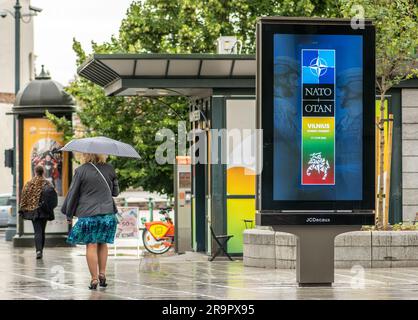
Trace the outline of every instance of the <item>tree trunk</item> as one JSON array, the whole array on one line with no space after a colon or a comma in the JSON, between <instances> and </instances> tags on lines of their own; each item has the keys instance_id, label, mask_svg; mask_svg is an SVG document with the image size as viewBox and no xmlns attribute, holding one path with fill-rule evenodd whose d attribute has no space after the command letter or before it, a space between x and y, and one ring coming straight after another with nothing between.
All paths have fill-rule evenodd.
<instances>
[{"instance_id":1,"label":"tree trunk","mask_svg":"<svg viewBox=\"0 0 418 320\"><path fill-rule=\"evenodd\" d=\"M383 225L383 212L384 212L383 208L384 198L383 200L384 194L384 159L385 137L384 133L385 113L384 115L385 107L385 92L382 91L380 101L380 111L379 128L380 132L379 151L379 174L378 172L379 177L378 182L379 180L378 201L378 209L376 223L376 228L381 229Z\"/></svg>"}]
</instances>

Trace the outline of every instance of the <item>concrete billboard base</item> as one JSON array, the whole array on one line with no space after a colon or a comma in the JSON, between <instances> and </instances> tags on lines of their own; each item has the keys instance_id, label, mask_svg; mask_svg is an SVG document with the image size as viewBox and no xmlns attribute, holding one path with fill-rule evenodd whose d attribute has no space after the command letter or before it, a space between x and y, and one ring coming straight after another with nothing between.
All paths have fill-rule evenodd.
<instances>
[{"instance_id":1,"label":"concrete billboard base","mask_svg":"<svg viewBox=\"0 0 418 320\"><path fill-rule=\"evenodd\" d=\"M336 236L334 244L334 268L351 268L356 266L360 266L366 268L388 268L411 267L418 267L418 231L356 231L346 233ZM288 233L269 230L248 229L244 231L244 253L243 258L245 266L282 269L296 269L296 236Z\"/></svg>"}]
</instances>

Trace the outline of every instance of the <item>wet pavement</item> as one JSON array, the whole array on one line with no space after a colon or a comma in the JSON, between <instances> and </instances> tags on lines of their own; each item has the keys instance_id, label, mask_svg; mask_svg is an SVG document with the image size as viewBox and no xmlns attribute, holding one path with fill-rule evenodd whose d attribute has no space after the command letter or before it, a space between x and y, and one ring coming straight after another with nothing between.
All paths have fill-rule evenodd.
<instances>
[{"instance_id":1,"label":"wet pavement","mask_svg":"<svg viewBox=\"0 0 418 320\"><path fill-rule=\"evenodd\" d=\"M155 299L163 300L170 299L214 299L218 300L237 299L253 300L258 299L418 299L418 268L376 269L336 269L335 284L329 288L300 288L295 284L295 270L278 270L244 267L242 261L220 261L209 262L204 254L188 253L182 255L172 255L159 258L144 256L136 259L136 251L121 251L121 256L109 256L107 277L110 285L105 289L90 291L87 287L90 279L85 260L83 247L71 248L45 248L44 260L36 260L34 249L29 248L21 249L12 247L11 243L4 241L4 233L0 232L0 299L34 299L38 300L59 299Z\"/></svg>"}]
</instances>

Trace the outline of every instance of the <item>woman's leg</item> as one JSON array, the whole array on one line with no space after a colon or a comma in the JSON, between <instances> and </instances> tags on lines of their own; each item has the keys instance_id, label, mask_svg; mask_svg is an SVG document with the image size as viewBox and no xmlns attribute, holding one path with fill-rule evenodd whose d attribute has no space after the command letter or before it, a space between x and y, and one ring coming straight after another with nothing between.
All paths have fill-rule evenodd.
<instances>
[{"instance_id":1,"label":"woman's leg","mask_svg":"<svg viewBox=\"0 0 418 320\"><path fill-rule=\"evenodd\" d=\"M42 222L42 226L41 224L42 228L42 251L43 251L45 244L45 239L46 237L45 232L47 223L47 219L43 219Z\"/></svg>"},{"instance_id":2,"label":"woman's leg","mask_svg":"<svg viewBox=\"0 0 418 320\"><path fill-rule=\"evenodd\" d=\"M36 251L42 251L42 224L40 219L34 219L32 221L34 232L34 236Z\"/></svg>"},{"instance_id":3,"label":"woman's leg","mask_svg":"<svg viewBox=\"0 0 418 320\"><path fill-rule=\"evenodd\" d=\"M87 244L86 247L86 257L88 266L92 279L98 279L98 254L97 244L93 243L91 244Z\"/></svg>"},{"instance_id":4,"label":"woman's leg","mask_svg":"<svg viewBox=\"0 0 418 320\"><path fill-rule=\"evenodd\" d=\"M106 274L106 267L108 255L108 247L106 243L99 243L97 249L98 258L99 272L101 274Z\"/></svg>"}]
</instances>

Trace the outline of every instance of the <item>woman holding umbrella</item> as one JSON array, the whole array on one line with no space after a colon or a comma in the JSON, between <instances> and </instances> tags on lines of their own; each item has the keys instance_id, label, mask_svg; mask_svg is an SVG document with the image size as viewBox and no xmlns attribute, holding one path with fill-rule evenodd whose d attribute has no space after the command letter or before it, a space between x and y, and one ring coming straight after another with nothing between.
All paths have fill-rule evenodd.
<instances>
[{"instance_id":1,"label":"woman holding umbrella","mask_svg":"<svg viewBox=\"0 0 418 320\"><path fill-rule=\"evenodd\" d=\"M71 244L82 244L86 245L86 258L91 277L90 289L97 289L98 284L102 287L106 287L106 267L108 255L108 242L113 244L117 225L117 221L115 214L117 211L113 198L119 194L119 189L116 174L114 169L111 165L106 163L107 156L103 155L83 153L81 157L82 165L76 169L70 188L61 210L66 216L70 224L75 215L78 219L67 238L67 242Z\"/></svg>"},{"instance_id":2,"label":"woman holding umbrella","mask_svg":"<svg viewBox=\"0 0 418 320\"><path fill-rule=\"evenodd\" d=\"M97 289L97 286L106 287L106 266L108 255L107 243L113 243L116 231L117 223L116 215L117 209L113 198L119 194L118 180L114 168L106 162L107 155L111 155L124 157L139 158L138 154L132 146L121 142L104 137L95 137L93 138L75 139L66 144L60 151L73 151L80 152L82 165L76 169L70 188L61 210L66 216L70 224L75 215L78 219L68 237L67 242L74 244L85 244L87 262L91 277L90 289Z\"/></svg>"}]
</instances>

